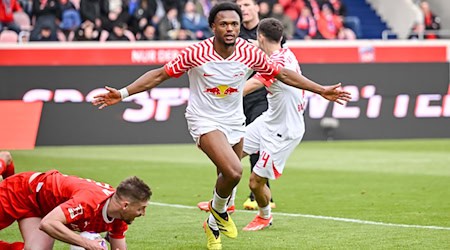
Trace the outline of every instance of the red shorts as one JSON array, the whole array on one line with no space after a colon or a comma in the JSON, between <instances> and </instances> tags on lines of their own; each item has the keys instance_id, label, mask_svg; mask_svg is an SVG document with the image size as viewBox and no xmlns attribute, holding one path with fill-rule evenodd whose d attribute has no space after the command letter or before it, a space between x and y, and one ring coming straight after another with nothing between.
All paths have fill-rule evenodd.
<instances>
[{"instance_id":1,"label":"red shorts","mask_svg":"<svg viewBox=\"0 0 450 250\"><path fill-rule=\"evenodd\" d=\"M0 184L0 230L7 227L17 220L33 217L41 217L38 206L36 202L36 195L29 182L30 177L36 172L23 172L25 173L20 173L5 179Z\"/></svg>"}]
</instances>

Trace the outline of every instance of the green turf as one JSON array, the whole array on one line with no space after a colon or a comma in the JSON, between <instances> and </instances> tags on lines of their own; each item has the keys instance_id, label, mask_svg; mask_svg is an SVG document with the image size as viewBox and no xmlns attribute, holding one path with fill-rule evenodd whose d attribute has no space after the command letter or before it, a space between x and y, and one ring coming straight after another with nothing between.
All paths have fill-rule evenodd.
<instances>
[{"instance_id":1,"label":"green turf","mask_svg":"<svg viewBox=\"0 0 450 250\"><path fill-rule=\"evenodd\" d=\"M450 139L436 140L348 141L322 142L303 142L289 159L283 175L279 180L271 182L274 197L278 207L274 211L274 225L269 229L257 232L239 232L239 237L233 240L222 237L224 249L450 249ZM32 151L12 151L17 171L37 170L42 171L55 168L66 174L72 174L116 185L127 176L137 175L151 185L154 194L151 200L162 204L149 205L146 217L136 219L127 234L129 249L205 249L206 242L201 225L207 214L194 208L197 202L210 199L215 178L215 169L206 156L193 145L148 145L142 146L121 146L39 147ZM249 191L247 186L249 173L248 159L243 159L244 175L238 190L237 205L239 209ZM232 217L240 229L254 217L254 212L237 211ZM10 241L21 240L16 224L0 232L0 239ZM398 225L437 226L445 229L440 230L428 228L402 227ZM67 245L57 242L55 249L68 249ZM336 221L331 218L354 219L358 222ZM168 207L163 204L179 204L188 208ZM385 223L376 225L359 223L361 221ZM309 215L326 216L325 218L307 217Z\"/></svg>"}]
</instances>

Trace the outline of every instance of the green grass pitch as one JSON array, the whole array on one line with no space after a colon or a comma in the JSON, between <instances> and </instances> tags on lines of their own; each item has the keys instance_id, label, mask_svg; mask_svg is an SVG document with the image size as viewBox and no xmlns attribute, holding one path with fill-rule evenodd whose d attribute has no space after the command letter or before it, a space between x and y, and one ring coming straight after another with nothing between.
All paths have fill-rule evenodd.
<instances>
[{"instance_id":1,"label":"green grass pitch","mask_svg":"<svg viewBox=\"0 0 450 250\"><path fill-rule=\"evenodd\" d=\"M240 229L238 239L222 238L224 249L450 249L450 139L430 140L377 140L363 141L303 142L290 157L282 177L278 180L271 182L273 194L277 207L274 211L274 226L259 232L244 232ZM64 173L106 182L115 186L126 177L136 175L145 180L153 189L153 196L145 217L137 218L127 233L128 249L206 249L206 241L201 224L208 215L196 208L197 202L211 199L215 177L215 168L206 156L192 144L185 145L100 146L60 147L39 147L31 151L12 151L17 171L41 171L57 169ZM238 210L233 216L238 228L242 229L254 216L255 212L240 210L248 192L249 163L246 157L243 161L244 175L239 185L236 203ZM22 240L16 225L0 231L0 239L8 241ZM67 245L57 242L54 249L68 249Z\"/></svg>"}]
</instances>

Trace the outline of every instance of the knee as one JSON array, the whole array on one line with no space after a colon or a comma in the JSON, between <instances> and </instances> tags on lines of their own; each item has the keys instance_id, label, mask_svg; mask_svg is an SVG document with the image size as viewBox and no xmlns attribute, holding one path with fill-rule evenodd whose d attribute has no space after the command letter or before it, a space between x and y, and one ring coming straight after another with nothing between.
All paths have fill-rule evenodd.
<instances>
[{"instance_id":1,"label":"knee","mask_svg":"<svg viewBox=\"0 0 450 250\"><path fill-rule=\"evenodd\" d=\"M265 182L260 179L256 178L252 175L249 181L249 188L250 188L252 192L256 192L260 189L264 187L265 183Z\"/></svg>"},{"instance_id":2,"label":"knee","mask_svg":"<svg viewBox=\"0 0 450 250\"><path fill-rule=\"evenodd\" d=\"M228 173L226 177L229 181L237 185L242 177L242 168L240 165L239 167L229 168L231 169Z\"/></svg>"},{"instance_id":3,"label":"knee","mask_svg":"<svg viewBox=\"0 0 450 250\"><path fill-rule=\"evenodd\" d=\"M238 169L240 170L233 171L233 172L230 177L231 177L232 182L236 183L237 185L242 177L242 169Z\"/></svg>"}]
</instances>

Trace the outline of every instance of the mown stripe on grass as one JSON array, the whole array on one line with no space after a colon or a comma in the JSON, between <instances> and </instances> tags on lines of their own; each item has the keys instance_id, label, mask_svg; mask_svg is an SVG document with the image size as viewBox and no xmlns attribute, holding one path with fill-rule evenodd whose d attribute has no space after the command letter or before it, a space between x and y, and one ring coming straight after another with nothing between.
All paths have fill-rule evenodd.
<instances>
[{"instance_id":1,"label":"mown stripe on grass","mask_svg":"<svg viewBox=\"0 0 450 250\"><path fill-rule=\"evenodd\" d=\"M413 228L423 229L440 230L450 230L450 227L432 226L417 225L401 224L388 223L382 222L370 221L354 219L335 217L315 215L301 214L291 213L271 212L275 215L291 217L298 217L318 219L344 222L362 224L375 225L392 227ZM198 209L198 207L175 204L171 204L155 202L150 202L150 205L154 205L159 206L176 208L191 209ZM243 210L235 210L239 212L255 213L255 211Z\"/></svg>"}]
</instances>

